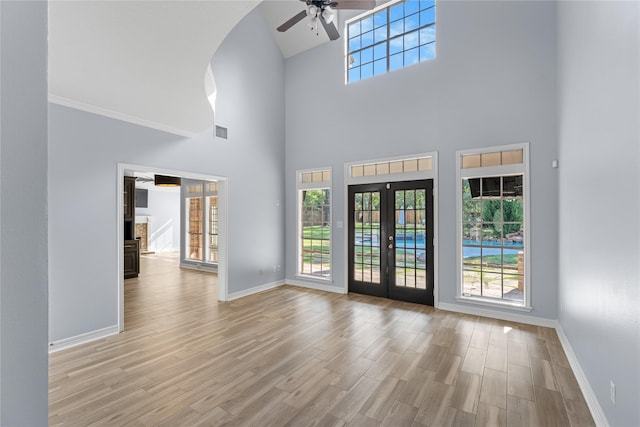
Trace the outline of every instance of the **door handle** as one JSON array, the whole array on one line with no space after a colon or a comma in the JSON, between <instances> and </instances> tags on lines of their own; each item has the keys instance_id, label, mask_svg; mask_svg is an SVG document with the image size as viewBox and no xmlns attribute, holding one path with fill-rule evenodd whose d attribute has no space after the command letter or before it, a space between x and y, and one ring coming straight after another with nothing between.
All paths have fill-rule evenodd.
<instances>
[{"instance_id":1,"label":"door handle","mask_svg":"<svg viewBox=\"0 0 640 427\"><path fill-rule=\"evenodd\" d=\"M389 244L388 245L388 249L393 249L393 244L391 243Z\"/></svg>"}]
</instances>

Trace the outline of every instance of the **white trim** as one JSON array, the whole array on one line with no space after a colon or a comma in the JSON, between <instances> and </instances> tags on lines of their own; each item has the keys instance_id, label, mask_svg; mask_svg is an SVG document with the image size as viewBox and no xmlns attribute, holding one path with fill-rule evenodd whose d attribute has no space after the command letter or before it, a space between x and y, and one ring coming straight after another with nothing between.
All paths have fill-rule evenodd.
<instances>
[{"instance_id":1,"label":"white trim","mask_svg":"<svg viewBox=\"0 0 640 427\"><path fill-rule=\"evenodd\" d=\"M318 277L308 274L297 274L293 280L298 280L305 281L314 282L322 284L330 283L334 283L335 282L331 279L326 278Z\"/></svg>"},{"instance_id":2,"label":"white trim","mask_svg":"<svg viewBox=\"0 0 640 427\"><path fill-rule=\"evenodd\" d=\"M345 30L347 25L352 22L374 14L379 11L390 7L404 0L393 0L382 4L378 6L373 9L365 11L360 14L349 19L345 20ZM343 35L348 33L344 30Z\"/></svg>"},{"instance_id":3,"label":"white trim","mask_svg":"<svg viewBox=\"0 0 640 427\"><path fill-rule=\"evenodd\" d=\"M122 113L86 103L67 98L58 95L48 94L48 102L79 110L115 119L145 127L154 129L180 136L189 138L193 138L199 134L183 129L173 127L163 124Z\"/></svg>"},{"instance_id":4,"label":"white trim","mask_svg":"<svg viewBox=\"0 0 640 427\"><path fill-rule=\"evenodd\" d=\"M179 267L185 269L204 272L211 273L217 273L217 264L205 263L188 263L181 260Z\"/></svg>"},{"instance_id":5,"label":"white trim","mask_svg":"<svg viewBox=\"0 0 640 427\"><path fill-rule=\"evenodd\" d=\"M433 169L428 171L412 172L380 175L376 175L361 177L348 177L349 181L349 185L369 184L378 183L386 183L397 182L412 181L426 179L433 179ZM345 173L349 172L348 169Z\"/></svg>"},{"instance_id":6,"label":"white trim","mask_svg":"<svg viewBox=\"0 0 640 427\"><path fill-rule=\"evenodd\" d=\"M485 308L473 307L441 302L438 308L442 310L491 318L508 321L527 324L544 327L555 328L557 323L555 319L549 319L509 312L498 311Z\"/></svg>"},{"instance_id":7,"label":"white trim","mask_svg":"<svg viewBox=\"0 0 640 427\"><path fill-rule=\"evenodd\" d=\"M608 427L609 423L601 406L573 350L569 340L564 331L560 323L556 321L556 331L563 349L566 355L572 370L575 376L596 425L600 427Z\"/></svg>"},{"instance_id":8,"label":"white trim","mask_svg":"<svg viewBox=\"0 0 640 427\"><path fill-rule=\"evenodd\" d=\"M298 279L286 279L284 284L289 285L305 288L334 293L345 294L347 293L343 287L332 286L321 283L314 282L310 281L306 281Z\"/></svg>"},{"instance_id":9,"label":"white trim","mask_svg":"<svg viewBox=\"0 0 640 427\"><path fill-rule=\"evenodd\" d=\"M524 145L528 147L529 143L527 142L520 142L511 144L501 145L486 147L480 147L461 150L457 150L457 155L481 154L488 153L493 153L507 151L513 151L522 149ZM523 163L527 162L523 158Z\"/></svg>"},{"instance_id":10,"label":"white trim","mask_svg":"<svg viewBox=\"0 0 640 427\"><path fill-rule=\"evenodd\" d=\"M277 288L285 284L285 280L280 280L268 283L258 286L241 291L229 294L228 295L227 301L231 301L248 296L261 292L272 289Z\"/></svg>"},{"instance_id":11,"label":"white trim","mask_svg":"<svg viewBox=\"0 0 640 427\"><path fill-rule=\"evenodd\" d=\"M531 264L530 260L531 254L530 189L529 142L515 144L460 150L456 152L456 278L456 297L458 301L504 308L509 310L528 311L532 310L531 299ZM467 297L462 294L463 247L462 242L463 237L462 232L462 178L503 175L510 175L512 174L523 174L523 195L524 207L523 214L524 236L525 287L523 296L524 300L522 305L517 306L509 304L499 305L488 299L483 304L482 297ZM515 165L462 169L461 161L462 155L489 153L518 150L523 149L523 163Z\"/></svg>"},{"instance_id":12,"label":"white trim","mask_svg":"<svg viewBox=\"0 0 640 427\"><path fill-rule=\"evenodd\" d=\"M345 163L344 174L347 185L352 185L376 183L396 182L436 178L437 176L437 167L438 151L434 152L428 152L411 155L404 155L358 161ZM351 177L351 167L366 164L366 165L380 163L417 159L429 157L432 159L432 169L423 171L396 173L392 173L381 175L375 175L359 177Z\"/></svg>"},{"instance_id":13,"label":"white trim","mask_svg":"<svg viewBox=\"0 0 640 427\"><path fill-rule=\"evenodd\" d=\"M439 232L439 228L438 165L438 151L426 152L410 155L405 155L383 158L350 162L344 164L344 222L344 252L345 256L344 281L344 294L348 293L348 274L350 266L348 265L349 235L348 231L350 214L349 210L348 187L354 185L376 183L385 183L429 179L433 179L433 215L434 225L433 229L434 269L434 281L433 285L434 303L434 308L439 308ZM424 157L431 157L432 161L432 169L423 171L351 178L350 167L355 165L423 158Z\"/></svg>"},{"instance_id":14,"label":"white trim","mask_svg":"<svg viewBox=\"0 0 640 427\"><path fill-rule=\"evenodd\" d=\"M343 238L344 249L343 256L344 263L343 274L343 293L348 295L349 267L350 269L348 256L349 250L349 231L348 229L350 220L349 205L349 192L348 190L349 182L347 173L350 167L345 163L344 171L343 200L343 205L344 219L342 232L344 237Z\"/></svg>"},{"instance_id":15,"label":"white trim","mask_svg":"<svg viewBox=\"0 0 640 427\"><path fill-rule=\"evenodd\" d=\"M218 181L218 266L217 270L218 276L218 301L227 301L228 295L228 263L227 258L229 253L228 242L228 232L229 228L228 217L228 200L229 178Z\"/></svg>"},{"instance_id":16,"label":"white trim","mask_svg":"<svg viewBox=\"0 0 640 427\"><path fill-rule=\"evenodd\" d=\"M439 207L438 202L439 198L438 185L438 153L434 152L432 157L433 185L433 219L434 223L433 230L434 243L433 241L434 259L434 282L433 286L434 302L434 308L440 308L439 297L439 212Z\"/></svg>"},{"instance_id":17,"label":"white trim","mask_svg":"<svg viewBox=\"0 0 640 427\"><path fill-rule=\"evenodd\" d=\"M115 325L78 335L49 343L49 354L62 350L91 342L100 339L119 334L119 329L118 325Z\"/></svg>"},{"instance_id":18,"label":"white trim","mask_svg":"<svg viewBox=\"0 0 640 427\"><path fill-rule=\"evenodd\" d=\"M318 280L323 280L329 282L333 282L334 251L333 233L333 199L334 195L333 184L333 168L329 166L325 167L297 170L296 173L296 271L296 275L302 275L301 271L302 267L302 248L300 242L303 231L302 229L301 206L302 202L301 197L301 192L307 190L318 190L329 189L330 193L329 214L329 222L330 262L330 276L325 278L318 278ZM302 183L301 178L304 173L316 172L329 171L329 181L309 183Z\"/></svg>"},{"instance_id":19,"label":"white trim","mask_svg":"<svg viewBox=\"0 0 640 427\"><path fill-rule=\"evenodd\" d=\"M534 307L526 306L517 303L509 302L509 300L501 300L490 298L469 296L456 296L456 301L463 303L467 303L481 305L489 307L498 308L504 308L512 310L527 312L531 312Z\"/></svg>"},{"instance_id":20,"label":"white trim","mask_svg":"<svg viewBox=\"0 0 640 427\"><path fill-rule=\"evenodd\" d=\"M124 163L117 163L116 186L117 191L116 222L117 235L116 239L117 267L117 276L114 281L117 285L117 306L118 332L124 332L124 293L123 260L124 235L123 224L123 184L125 170L139 172L157 173L178 176L189 179L218 182L219 224L219 251L218 274L218 301L226 301L228 291L227 234L229 228L227 222L227 200L228 178L221 176L210 175L198 173L173 170L150 166L137 165Z\"/></svg>"},{"instance_id":21,"label":"white trim","mask_svg":"<svg viewBox=\"0 0 640 427\"><path fill-rule=\"evenodd\" d=\"M460 179L469 178L487 177L520 174L524 173L523 172L524 168L522 164L518 164L514 165L489 166L485 167L471 168L460 169Z\"/></svg>"}]
</instances>

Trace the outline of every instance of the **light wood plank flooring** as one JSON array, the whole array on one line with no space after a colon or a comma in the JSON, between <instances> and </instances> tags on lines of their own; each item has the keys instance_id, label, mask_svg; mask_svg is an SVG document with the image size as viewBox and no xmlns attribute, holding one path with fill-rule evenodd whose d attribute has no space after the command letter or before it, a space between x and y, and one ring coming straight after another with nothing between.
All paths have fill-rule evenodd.
<instances>
[{"instance_id":1,"label":"light wood plank flooring","mask_svg":"<svg viewBox=\"0 0 640 427\"><path fill-rule=\"evenodd\" d=\"M593 426L593 421L554 330L435 310L429 307L364 296L325 293L286 286L227 303L216 302L215 275L178 269L176 256L159 255L142 257L142 277L125 281L125 333L50 355L49 425L98 426L194 426L198 425L279 426Z\"/></svg>"}]
</instances>

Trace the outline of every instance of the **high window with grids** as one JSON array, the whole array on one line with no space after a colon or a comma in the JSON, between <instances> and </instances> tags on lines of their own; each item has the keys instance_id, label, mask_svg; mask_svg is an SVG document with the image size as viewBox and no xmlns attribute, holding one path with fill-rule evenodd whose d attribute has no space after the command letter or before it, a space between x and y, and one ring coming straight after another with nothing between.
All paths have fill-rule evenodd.
<instances>
[{"instance_id":1,"label":"high window with grids","mask_svg":"<svg viewBox=\"0 0 640 427\"><path fill-rule=\"evenodd\" d=\"M458 228L459 299L529 308L528 265L529 252L528 223L528 144L518 145L481 150L458 152Z\"/></svg>"},{"instance_id":2,"label":"high window with grids","mask_svg":"<svg viewBox=\"0 0 640 427\"><path fill-rule=\"evenodd\" d=\"M393 2L390 6L374 9L347 22L346 68L347 72L346 79L347 83L351 83L421 62L435 58L436 25L435 0L405 0Z\"/></svg>"},{"instance_id":3,"label":"high window with grids","mask_svg":"<svg viewBox=\"0 0 640 427\"><path fill-rule=\"evenodd\" d=\"M299 171L297 175L298 209L298 260L297 275L326 280L331 280L331 169Z\"/></svg>"}]
</instances>

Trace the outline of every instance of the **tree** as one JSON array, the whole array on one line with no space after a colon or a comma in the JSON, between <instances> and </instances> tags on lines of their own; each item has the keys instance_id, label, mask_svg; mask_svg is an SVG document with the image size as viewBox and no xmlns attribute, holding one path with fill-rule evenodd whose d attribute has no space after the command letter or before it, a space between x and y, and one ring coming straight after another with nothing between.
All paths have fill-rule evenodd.
<instances>
[{"instance_id":1,"label":"tree","mask_svg":"<svg viewBox=\"0 0 640 427\"><path fill-rule=\"evenodd\" d=\"M520 224L522 221L522 199L484 199L482 202L482 219L484 223L491 223L493 237L500 238L505 235L519 231L521 227ZM519 224L503 224L508 223L517 223Z\"/></svg>"}]
</instances>

